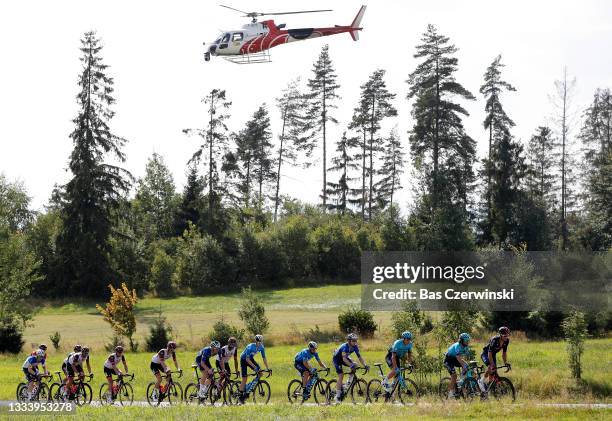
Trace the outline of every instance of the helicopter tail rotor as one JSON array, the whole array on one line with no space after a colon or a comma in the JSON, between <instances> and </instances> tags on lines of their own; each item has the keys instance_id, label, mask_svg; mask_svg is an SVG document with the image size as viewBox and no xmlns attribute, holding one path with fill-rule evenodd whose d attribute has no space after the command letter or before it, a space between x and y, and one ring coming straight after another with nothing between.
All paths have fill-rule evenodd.
<instances>
[{"instance_id":1,"label":"helicopter tail rotor","mask_svg":"<svg viewBox=\"0 0 612 421\"><path fill-rule=\"evenodd\" d=\"M359 39L359 32L357 32L363 28L360 27L361 21L362 19L366 9L366 5L363 5L360 9L350 26L353 29L349 32L353 40L356 41Z\"/></svg>"}]
</instances>

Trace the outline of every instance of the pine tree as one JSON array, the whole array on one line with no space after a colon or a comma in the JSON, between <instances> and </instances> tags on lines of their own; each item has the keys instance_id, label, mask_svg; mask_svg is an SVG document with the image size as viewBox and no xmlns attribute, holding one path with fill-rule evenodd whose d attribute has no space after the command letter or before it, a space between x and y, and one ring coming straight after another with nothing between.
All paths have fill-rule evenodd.
<instances>
[{"instance_id":1,"label":"pine tree","mask_svg":"<svg viewBox=\"0 0 612 421\"><path fill-rule=\"evenodd\" d=\"M282 125L281 133L279 137L279 142L276 177L276 185L274 199L274 221L276 221L279 204L279 198L281 174L282 165L286 162L292 165L296 165L297 153L296 149L300 149L303 142L303 133L305 124L304 111L306 108L306 97L298 90L299 78L289 83L277 100L277 106L280 112Z\"/></svg>"},{"instance_id":2,"label":"pine tree","mask_svg":"<svg viewBox=\"0 0 612 421\"><path fill-rule=\"evenodd\" d=\"M364 125L367 129L368 135L368 143L367 147L368 163L367 173L369 186L368 187L368 219L371 220L373 211L372 207L374 198L374 176L377 170L374 166L375 153L382 151L381 140L376 135L381 128L381 124L384 118L398 115L397 111L391 102L396 95L389 92L386 87L384 80L385 71L380 69L372 73L368 81L361 86L361 101L365 119Z\"/></svg>"},{"instance_id":3,"label":"pine tree","mask_svg":"<svg viewBox=\"0 0 612 421\"><path fill-rule=\"evenodd\" d=\"M361 161L361 188L353 190L356 197L352 199L349 199L349 203L359 206L361 217L365 221L365 207L368 200L368 191L366 187L367 177L368 145L367 136L368 132L367 123L367 102L360 100L359 106L355 108L349 128L358 132L358 145L360 152L355 155L355 161Z\"/></svg>"},{"instance_id":4,"label":"pine tree","mask_svg":"<svg viewBox=\"0 0 612 421\"><path fill-rule=\"evenodd\" d=\"M351 149L356 145L356 139L347 137L347 132L345 131L339 140L336 145L336 153L338 154L331 159L332 166L328 168L328 172L332 173L341 173L337 183L327 181L327 194L331 202L326 206L331 210L335 210L344 215L348 209L349 200L352 194L352 190L348 184L353 180L349 175L350 171L358 167L358 165L354 163L355 159L351 154Z\"/></svg>"},{"instance_id":5,"label":"pine tree","mask_svg":"<svg viewBox=\"0 0 612 421\"><path fill-rule=\"evenodd\" d=\"M204 152L205 156L204 162L207 168L207 175L204 181L208 187L207 226L206 231L210 233L216 230L214 226L215 210L220 211L222 190L222 186L219 186L219 173L217 167L228 147L227 142L227 129L226 122L229 118L229 109L232 103L227 99L225 90L213 89L202 101L207 107L207 118L206 127L202 129L183 129L184 133L191 135L198 135L205 141L199 147L191 159L199 162Z\"/></svg>"},{"instance_id":6,"label":"pine tree","mask_svg":"<svg viewBox=\"0 0 612 421\"><path fill-rule=\"evenodd\" d=\"M203 178L198 173L197 162L191 162L187 171L187 179L186 183L177 212L174 219L174 231L176 236L182 236L191 223L195 226L200 226L202 217L201 212L203 208L203 193L205 186Z\"/></svg>"},{"instance_id":7,"label":"pine tree","mask_svg":"<svg viewBox=\"0 0 612 421\"><path fill-rule=\"evenodd\" d=\"M327 136L328 122L336 124L338 123L337 119L331 114L331 110L337 108L334 102L340 98L336 93L340 86L337 82L337 77L329 53L329 46L326 44L322 49L318 59L313 66L313 77L308 80L309 97L309 106L307 112L307 119L309 126L309 132L302 143L301 148L306 151L307 156L310 156L316 144L320 142L322 149L323 184L321 196L323 209L325 209L327 204L327 196L326 192L327 184Z\"/></svg>"},{"instance_id":8,"label":"pine tree","mask_svg":"<svg viewBox=\"0 0 612 421\"><path fill-rule=\"evenodd\" d=\"M173 225L173 219L176 212L175 208L177 204L175 187L172 175L166 166L162 157L154 152L146 165L144 178L139 179L136 194L136 199L134 203L136 211L139 216L139 225L142 230L141 234L147 242L160 238L172 236L174 232Z\"/></svg>"},{"instance_id":9,"label":"pine tree","mask_svg":"<svg viewBox=\"0 0 612 421\"><path fill-rule=\"evenodd\" d=\"M272 136L270 128L270 120L265 103L257 109L252 119L258 123L252 127L256 129L251 133L253 145L253 175L255 176L258 188L258 207L261 211L265 203L264 188L271 182L276 179L276 174L274 170L275 161L272 157L271 151L273 146L271 142Z\"/></svg>"},{"instance_id":10,"label":"pine tree","mask_svg":"<svg viewBox=\"0 0 612 421\"><path fill-rule=\"evenodd\" d=\"M454 55L457 51L456 47L449 43L449 38L439 34L433 25L429 25L425 33L414 57L421 60L417 67L410 75L408 81L409 86L408 99L414 99L412 114L415 122L410 134L410 143L414 164L420 180L423 184L421 195L410 222L420 234L422 247L430 249L463 249L472 245L469 230L468 193L472 188L474 177L472 168L475 156L475 143L465 132L461 118L469 114L455 99L475 100L474 96L459 83L455 79L454 75L457 69L458 60Z\"/></svg>"},{"instance_id":11,"label":"pine tree","mask_svg":"<svg viewBox=\"0 0 612 421\"><path fill-rule=\"evenodd\" d=\"M375 186L378 205L382 210L388 206L391 208L394 204L394 195L396 191L402 188L400 181L400 176L403 172L404 162L404 154L399 136L395 127L386 138L384 148L381 168L377 174L382 177Z\"/></svg>"},{"instance_id":12,"label":"pine tree","mask_svg":"<svg viewBox=\"0 0 612 421\"><path fill-rule=\"evenodd\" d=\"M74 177L64 186L62 214L63 226L58 239L58 248L65 271L66 293L93 296L99 295L104 288L114 278L109 263L110 246L109 241L112 225L112 212L119 207L122 196L128 191L131 175L121 168L104 163L104 158L109 154L119 161L124 163L125 157L121 150L126 140L115 135L110 130L109 123L114 114L111 108L115 101L113 97L113 79L106 74L108 66L104 64L101 55L102 45L94 32L86 32L81 40L81 61L83 69L78 82L80 89L77 99L79 110L74 122L75 128L70 136L74 144L68 165Z\"/></svg>"},{"instance_id":13,"label":"pine tree","mask_svg":"<svg viewBox=\"0 0 612 421\"><path fill-rule=\"evenodd\" d=\"M492 204L491 179L495 164L492 160L497 146L504 138L510 134L510 130L515 124L506 113L501 103L501 94L504 90L509 91L517 91L513 86L501 78L501 71L504 66L501 62L501 55L498 55L487 69L484 75L484 82L480 89L480 93L485 97L486 101L485 109L486 117L483 123L485 130L488 130L488 154L484 162L487 177L486 192L486 213L485 220L483 224L483 237L488 239L491 235L491 210Z\"/></svg>"},{"instance_id":14,"label":"pine tree","mask_svg":"<svg viewBox=\"0 0 612 421\"><path fill-rule=\"evenodd\" d=\"M530 138L527 149L528 163L528 171L526 183L526 188L532 199L541 204L548 213L552 213L555 200L554 195L554 172L555 162L553 159L553 152L555 143L551 129L545 126L540 126L534 135Z\"/></svg>"}]
</instances>

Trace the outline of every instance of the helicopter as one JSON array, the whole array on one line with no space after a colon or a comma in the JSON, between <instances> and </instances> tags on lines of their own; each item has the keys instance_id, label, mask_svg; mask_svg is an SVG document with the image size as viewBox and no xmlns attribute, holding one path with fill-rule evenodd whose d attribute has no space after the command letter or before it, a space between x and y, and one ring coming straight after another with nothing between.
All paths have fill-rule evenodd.
<instances>
[{"instance_id":1,"label":"helicopter","mask_svg":"<svg viewBox=\"0 0 612 421\"><path fill-rule=\"evenodd\" d=\"M242 26L239 30L224 31L214 42L210 43L204 54L205 61L209 62L212 56L219 56L231 62L239 64L261 63L271 61L269 49L276 46L292 42L332 35L343 33L349 33L353 40L357 41L359 37L358 32L363 29L360 25L367 6L362 6L351 24L347 26L336 25L333 27L285 29L285 24L276 25L274 20L265 20L258 23L258 18L264 16L273 16L293 14L328 12L332 9L309 10L301 11L263 13L265 12L247 12L224 5L219 6L244 14L242 16L251 18L251 22Z\"/></svg>"}]
</instances>

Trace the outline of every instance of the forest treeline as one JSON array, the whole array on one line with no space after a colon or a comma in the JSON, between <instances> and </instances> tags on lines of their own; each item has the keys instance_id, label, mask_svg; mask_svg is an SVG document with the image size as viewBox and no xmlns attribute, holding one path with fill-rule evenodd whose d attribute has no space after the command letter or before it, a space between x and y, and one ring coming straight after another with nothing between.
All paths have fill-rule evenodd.
<instances>
[{"instance_id":1,"label":"forest treeline","mask_svg":"<svg viewBox=\"0 0 612 421\"><path fill-rule=\"evenodd\" d=\"M532 250L609 250L612 244L612 100L609 88L597 89L590 104L582 104L579 123L572 118L571 100L575 82L566 73L554 85L552 111L542 112L542 122L553 112L551 124L533 128L533 135L523 143L513 136L514 122L502 106L505 95L527 95L504 79L502 56L493 57L476 94L457 81L458 49L432 25L428 25L414 54L419 65L407 71L407 94L405 98L387 88L385 69L376 69L360 87L360 97L350 121L338 121L334 113L342 104L338 94L343 78L336 73L328 46L323 47L310 72L287 84L272 107L262 103L235 133L226 127L232 113L231 92L215 88L203 97L207 113L200 127L184 129L185 135L198 137L200 145L186 165L187 183L179 192L162 156L153 153L146 165L145 175L137 180L120 165L125 159L123 148L127 141L114 133L111 127L114 101L113 80L103 59L101 40L91 31L81 39L81 71L78 82L78 111L70 138L74 146L68 161L71 180L56 187L43 212L33 212L25 185L0 177L0 277L5 288L0 297L0 315L3 325L19 325L29 318L29 297L100 297L109 289L105 286L125 281L130 288L162 296L235 290L246 284L271 288L292 284L358 281L361 251L368 250L473 250L484 247ZM287 166L320 166L323 182L318 203L304 203L282 194ZM475 140L465 131L464 122L468 117L482 120L488 143L486 157L477 157ZM403 188L412 189L414 198L406 214L400 213L396 193ZM479 116L469 116L464 106L480 94L487 103ZM411 129L407 134L385 129L399 119L410 119ZM393 103L409 100L412 116L399 115ZM272 118L280 120L280 133L271 133ZM341 127L342 137L330 137L330 127ZM406 152L410 151L411 171L406 169Z\"/></svg>"}]
</instances>

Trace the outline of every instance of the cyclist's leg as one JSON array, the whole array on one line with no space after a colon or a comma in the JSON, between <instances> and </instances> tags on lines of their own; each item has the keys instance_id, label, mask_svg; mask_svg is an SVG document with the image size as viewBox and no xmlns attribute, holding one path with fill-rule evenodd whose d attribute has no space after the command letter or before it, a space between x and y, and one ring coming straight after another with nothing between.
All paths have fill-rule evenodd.
<instances>
[{"instance_id":1,"label":"cyclist's leg","mask_svg":"<svg viewBox=\"0 0 612 421\"><path fill-rule=\"evenodd\" d=\"M156 379L155 388L157 392L159 392L162 380L161 374L161 370L164 368L161 365L153 362L150 363L150 368L152 372Z\"/></svg>"},{"instance_id":2,"label":"cyclist's leg","mask_svg":"<svg viewBox=\"0 0 612 421\"><path fill-rule=\"evenodd\" d=\"M389 372L387 376L388 381L389 381L395 377L396 373L394 369L393 368L393 360L395 360L396 365L399 369L400 364L399 363L399 359L396 353L394 358L392 352L388 352L385 358L385 361L388 366L391 370Z\"/></svg>"},{"instance_id":3,"label":"cyclist's leg","mask_svg":"<svg viewBox=\"0 0 612 421\"><path fill-rule=\"evenodd\" d=\"M248 373L248 365L246 361L246 359L241 358L240 362L241 376L241 383L239 389L242 393L243 391L244 393L246 384Z\"/></svg>"},{"instance_id":4,"label":"cyclist's leg","mask_svg":"<svg viewBox=\"0 0 612 421\"><path fill-rule=\"evenodd\" d=\"M336 399L339 399L340 394L341 394L343 379L343 362L340 356L340 358L334 357L333 360L333 364L337 374L338 378L336 384Z\"/></svg>"},{"instance_id":5,"label":"cyclist's leg","mask_svg":"<svg viewBox=\"0 0 612 421\"><path fill-rule=\"evenodd\" d=\"M112 399L113 397L114 399L112 374L114 374L114 370L104 367L104 371L108 385L109 389L109 393L111 393Z\"/></svg>"},{"instance_id":6,"label":"cyclist's leg","mask_svg":"<svg viewBox=\"0 0 612 421\"><path fill-rule=\"evenodd\" d=\"M449 373L452 380L449 382L448 391L454 393L454 389L456 384L457 378L456 367L460 367L459 363L455 357L446 356L444 361L444 365Z\"/></svg>"},{"instance_id":7,"label":"cyclist's leg","mask_svg":"<svg viewBox=\"0 0 612 421\"><path fill-rule=\"evenodd\" d=\"M308 381L309 376L309 372L303 364L302 362L296 361L294 363L295 370L296 369L300 375L302 379L302 385L303 389L305 389Z\"/></svg>"}]
</instances>

